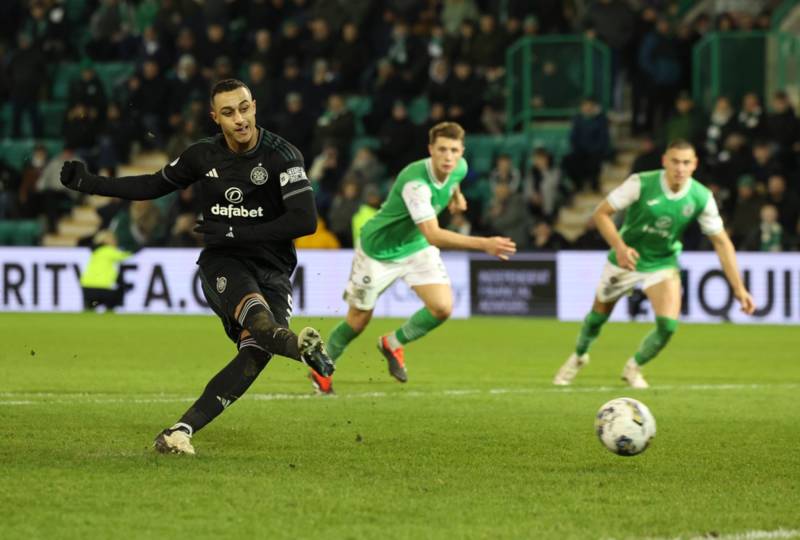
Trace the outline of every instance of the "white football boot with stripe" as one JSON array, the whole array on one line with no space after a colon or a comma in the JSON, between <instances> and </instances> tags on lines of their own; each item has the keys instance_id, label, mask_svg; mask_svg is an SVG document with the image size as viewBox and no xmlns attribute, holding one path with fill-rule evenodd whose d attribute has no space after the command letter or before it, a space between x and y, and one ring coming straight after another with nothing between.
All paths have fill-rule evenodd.
<instances>
[{"instance_id":1,"label":"white football boot with stripe","mask_svg":"<svg viewBox=\"0 0 800 540\"><path fill-rule=\"evenodd\" d=\"M191 443L191 435L183 429L192 429L184 424L177 424L174 426L164 430L158 435L154 441L153 446L159 453L170 454L178 454L195 455L195 451Z\"/></svg>"}]
</instances>

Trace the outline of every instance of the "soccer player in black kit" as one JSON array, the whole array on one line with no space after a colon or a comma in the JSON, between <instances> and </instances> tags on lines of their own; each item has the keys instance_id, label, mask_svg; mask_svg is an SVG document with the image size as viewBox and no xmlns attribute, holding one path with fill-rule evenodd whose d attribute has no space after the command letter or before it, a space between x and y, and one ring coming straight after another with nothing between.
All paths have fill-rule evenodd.
<instances>
[{"instance_id":1,"label":"soccer player in black kit","mask_svg":"<svg viewBox=\"0 0 800 540\"><path fill-rule=\"evenodd\" d=\"M276 353L302 362L320 374L329 375L335 370L317 330L308 327L295 334L288 327L292 306L290 276L296 265L296 254L292 239L314 233L316 226L316 209L311 185L305 173L303 158L297 149L284 139L257 126L255 121L256 103L246 85L239 80L227 79L216 83L211 91L211 117L220 126L222 133L195 143L160 171L149 175L113 178L89 174L82 162L66 162L61 172L61 183L77 191L134 200L153 199L194 184L202 204L202 217L195 230L203 234L206 246L198 259L203 291L208 303L221 320L227 334L237 345L238 355L211 380L200 397L173 426L162 431L155 439L154 446L161 453L195 454L191 437L243 394Z\"/></svg>"}]
</instances>

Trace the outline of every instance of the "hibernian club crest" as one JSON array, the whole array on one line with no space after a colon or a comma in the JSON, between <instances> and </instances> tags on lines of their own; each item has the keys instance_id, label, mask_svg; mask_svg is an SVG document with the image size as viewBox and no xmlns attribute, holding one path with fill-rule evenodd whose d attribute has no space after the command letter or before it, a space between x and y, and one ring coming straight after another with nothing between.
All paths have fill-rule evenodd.
<instances>
[{"instance_id":1,"label":"hibernian club crest","mask_svg":"<svg viewBox=\"0 0 800 540\"><path fill-rule=\"evenodd\" d=\"M694 203L690 203L682 207L682 215L685 217L689 217L694 213L695 209Z\"/></svg>"},{"instance_id":2,"label":"hibernian club crest","mask_svg":"<svg viewBox=\"0 0 800 540\"><path fill-rule=\"evenodd\" d=\"M266 169L260 164L251 170L250 179L253 184L258 185L262 185L267 182L268 177L268 173Z\"/></svg>"}]
</instances>

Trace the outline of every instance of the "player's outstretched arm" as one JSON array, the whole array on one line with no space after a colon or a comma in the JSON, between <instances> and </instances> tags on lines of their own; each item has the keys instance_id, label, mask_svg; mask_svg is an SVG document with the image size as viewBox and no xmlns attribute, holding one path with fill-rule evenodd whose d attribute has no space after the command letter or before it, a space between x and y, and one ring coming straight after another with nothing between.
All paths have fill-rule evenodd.
<instances>
[{"instance_id":1,"label":"player's outstretched arm","mask_svg":"<svg viewBox=\"0 0 800 540\"><path fill-rule=\"evenodd\" d=\"M491 237L477 237L465 235L440 228L437 219L433 218L417 224L420 230L430 244L443 249L467 249L485 252L502 260L506 260L516 252L516 245L510 238L497 236Z\"/></svg>"},{"instance_id":2,"label":"player's outstretched arm","mask_svg":"<svg viewBox=\"0 0 800 540\"><path fill-rule=\"evenodd\" d=\"M606 199L597 208L593 214L593 218L597 226L598 230L609 245L615 252L619 266L632 271L636 271L636 264L639 258L639 254L636 250L625 243L613 221L612 216L616 211Z\"/></svg>"},{"instance_id":3,"label":"player's outstretched arm","mask_svg":"<svg viewBox=\"0 0 800 540\"><path fill-rule=\"evenodd\" d=\"M77 161L66 161L62 167L60 178L61 183L67 188L84 193L116 197L129 200L144 200L157 198L176 190L178 186L168 181L159 172L148 175L134 176L115 178L100 176L88 172L84 163Z\"/></svg>"},{"instance_id":4,"label":"player's outstretched arm","mask_svg":"<svg viewBox=\"0 0 800 540\"><path fill-rule=\"evenodd\" d=\"M734 247L729 237L726 232L723 230L718 233L708 236L719 258L725 276L732 288L735 298L740 302L742 311L749 315L755 311L756 307L752 297L743 284L739 271Z\"/></svg>"}]
</instances>

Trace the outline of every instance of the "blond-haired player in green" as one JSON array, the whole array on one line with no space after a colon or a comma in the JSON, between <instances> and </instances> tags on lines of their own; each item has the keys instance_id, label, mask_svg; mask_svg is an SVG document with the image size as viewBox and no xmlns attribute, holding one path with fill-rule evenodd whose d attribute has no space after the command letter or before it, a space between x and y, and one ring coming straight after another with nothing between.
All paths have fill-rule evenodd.
<instances>
[{"instance_id":1,"label":"blond-haired player in green","mask_svg":"<svg viewBox=\"0 0 800 540\"><path fill-rule=\"evenodd\" d=\"M350 342L363 332L370 320L378 297L397 279L402 278L425 304L398 329L379 338L378 349L387 361L390 374L400 382L407 382L403 345L422 337L440 325L451 315L453 299L449 278L438 248L479 250L504 260L517 251L514 242L506 237L473 237L440 228L437 217L445 208L458 212L466 210L466 202L458 187L467 174L467 164L464 158L464 130L458 123L442 121L429 130L429 157L410 163L399 173L386 200L376 215L366 222L361 231L344 297L349 306L346 318L333 329L326 348L335 362ZM312 382L318 393L332 393L331 377L323 377L311 371Z\"/></svg>"},{"instance_id":2,"label":"blond-haired player in green","mask_svg":"<svg viewBox=\"0 0 800 540\"><path fill-rule=\"evenodd\" d=\"M709 190L692 177L698 162L694 146L683 140L676 140L668 146L662 158L663 169L633 174L607 197L594 212L594 219L600 232L611 248L591 310L584 320L575 349L553 379L555 385L569 385L582 367L589 362L588 349L609 317L617 301L640 283L656 314L656 328L644 338L639 348L624 366L622 377L632 388L645 388L649 386L642 374L641 367L652 359L665 347L676 330L681 306L681 285L678 260L682 247L680 239L689 224L697 219L703 233L708 236L718 256L724 273L743 312L751 315L755 309L753 299L741 280L733 246L724 228L714 198ZM623 226L619 231L612 219L614 212L626 210Z\"/></svg>"}]
</instances>

